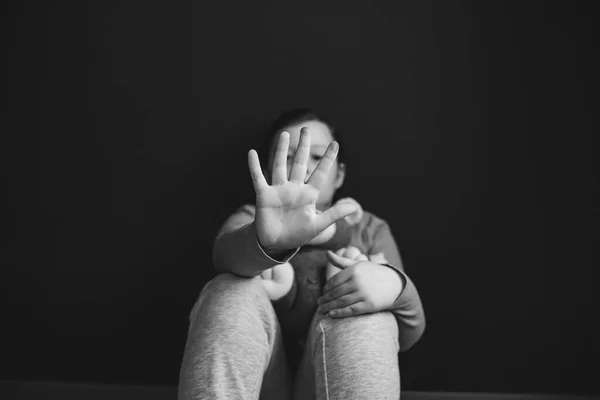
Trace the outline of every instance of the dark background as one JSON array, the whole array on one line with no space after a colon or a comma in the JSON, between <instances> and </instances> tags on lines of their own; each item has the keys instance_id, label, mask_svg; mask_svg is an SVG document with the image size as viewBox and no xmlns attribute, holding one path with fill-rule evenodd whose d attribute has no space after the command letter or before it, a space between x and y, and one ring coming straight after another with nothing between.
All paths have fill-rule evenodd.
<instances>
[{"instance_id":1,"label":"dark background","mask_svg":"<svg viewBox=\"0 0 600 400\"><path fill-rule=\"evenodd\" d=\"M422 340L401 358L404 390L600 393L598 308L591 250L598 238L589 234L589 189L596 196L596 176L592 174L591 97L586 73L598 49L592 41L592 12L573 2L397 2L393 1L277 2L170 3L157 1L81 2L55 4L16 2L9 9L6 102L3 113L3 177L7 185L1 258L0 379L48 379L114 383L176 384L186 335L188 314L203 284L213 276L210 246L221 223L238 206L254 199L246 163L246 150L258 146L266 124L286 107L311 105L333 116L345 132L349 169L344 192L390 223L410 274L423 299L429 325Z\"/></svg>"}]
</instances>

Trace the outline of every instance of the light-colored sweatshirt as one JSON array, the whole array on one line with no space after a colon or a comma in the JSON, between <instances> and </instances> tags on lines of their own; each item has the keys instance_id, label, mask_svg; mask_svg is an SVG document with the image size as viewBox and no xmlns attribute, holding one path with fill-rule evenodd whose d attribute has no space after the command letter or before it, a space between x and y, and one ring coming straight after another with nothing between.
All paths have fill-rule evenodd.
<instances>
[{"instance_id":1,"label":"light-colored sweatshirt","mask_svg":"<svg viewBox=\"0 0 600 400\"><path fill-rule=\"evenodd\" d=\"M406 351L420 339L425 328L425 317L421 301L415 286L404 270L400 254L388 224L373 214L365 211L360 223L352 226L343 219L337 222L336 232L333 238L320 246L304 246L291 252L282 260L276 260L268 256L258 243L254 221L256 208L252 205L244 205L226 220L215 239L213 251L213 261L217 272L229 272L240 276L253 277L267 269L288 261L293 265L295 277L291 291L281 299L273 302L285 337L291 337L295 340L302 340L305 336L313 316L317 309L317 300L322 294L322 289L325 283L325 269L328 262L326 250L334 251L352 245L359 249L361 253L368 255L383 252L389 264L384 264L400 273L404 286L397 300L388 308L395 316L399 326L399 342L401 351Z\"/></svg>"}]
</instances>

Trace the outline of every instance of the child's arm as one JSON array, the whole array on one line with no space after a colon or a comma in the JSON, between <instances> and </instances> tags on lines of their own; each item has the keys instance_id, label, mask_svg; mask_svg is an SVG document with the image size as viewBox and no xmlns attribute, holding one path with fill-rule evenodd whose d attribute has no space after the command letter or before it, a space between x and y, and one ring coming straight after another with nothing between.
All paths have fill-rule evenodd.
<instances>
[{"instance_id":1,"label":"child's arm","mask_svg":"<svg viewBox=\"0 0 600 400\"><path fill-rule=\"evenodd\" d=\"M373 243L369 253L383 253L387 262L382 264L394 269L400 274L404 284L401 293L397 299L389 309L394 313L399 324L400 344L401 351L407 350L411 347L419 340L423 333L426 325L423 307L418 293L414 284L405 272L397 246L388 224L382 221L377 228L373 238Z\"/></svg>"},{"instance_id":2,"label":"child's arm","mask_svg":"<svg viewBox=\"0 0 600 400\"><path fill-rule=\"evenodd\" d=\"M240 208L226 220L216 237L213 247L213 263L217 272L228 272L243 276L255 276L266 270L282 264L288 261L296 252L290 252L279 259L275 259L266 254L257 241L256 232L256 228L254 224L255 212L255 207L251 205L247 205Z\"/></svg>"}]
</instances>

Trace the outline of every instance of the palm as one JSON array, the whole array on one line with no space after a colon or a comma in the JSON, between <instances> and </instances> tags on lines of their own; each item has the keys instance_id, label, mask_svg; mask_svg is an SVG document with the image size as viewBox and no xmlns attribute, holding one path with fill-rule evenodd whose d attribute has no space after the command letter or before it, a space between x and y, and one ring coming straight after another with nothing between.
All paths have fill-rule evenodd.
<instances>
[{"instance_id":1,"label":"palm","mask_svg":"<svg viewBox=\"0 0 600 400\"><path fill-rule=\"evenodd\" d=\"M302 246L311 240L327 227L355 211L353 205L347 204L339 204L321 213L317 211L316 204L321 186L325 181L337 155L338 147L336 142L331 143L322 159L308 180L305 182L308 158L310 151L310 136L304 128L288 180L287 165L287 157L289 142L289 135L286 131L281 135L276 152L273 165L272 184L267 184L261 170L257 154L252 150L249 154L249 166L256 194L256 212L255 223L259 242L266 248L280 250L286 250Z\"/></svg>"}]
</instances>

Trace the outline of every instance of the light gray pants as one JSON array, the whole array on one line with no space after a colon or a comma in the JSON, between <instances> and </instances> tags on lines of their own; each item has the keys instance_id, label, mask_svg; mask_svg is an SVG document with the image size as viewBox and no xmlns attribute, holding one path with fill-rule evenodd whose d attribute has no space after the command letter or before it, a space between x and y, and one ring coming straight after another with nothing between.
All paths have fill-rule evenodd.
<instances>
[{"instance_id":1,"label":"light gray pants","mask_svg":"<svg viewBox=\"0 0 600 400\"><path fill-rule=\"evenodd\" d=\"M190 315L190 325L180 373L178 400L198 399L215 400L267 400L292 399L305 400L400 399L400 375L398 361L398 327L394 316L389 311L337 319L317 314L313 319L307 339L302 361L296 379L292 379L287 363L280 326L272 303L258 280L226 274L221 274L207 284L202 291Z\"/></svg>"}]
</instances>

